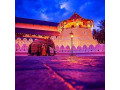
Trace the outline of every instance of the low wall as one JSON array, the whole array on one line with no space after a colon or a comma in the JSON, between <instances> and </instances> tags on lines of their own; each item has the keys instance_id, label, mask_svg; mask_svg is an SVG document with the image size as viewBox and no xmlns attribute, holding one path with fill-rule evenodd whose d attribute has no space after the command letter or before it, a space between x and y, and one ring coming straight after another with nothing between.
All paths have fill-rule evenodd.
<instances>
[{"instance_id":1,"label":"low wall","mask_svg":"<svg viewBox=\"0 0 120 90\"><path fill-rule=\"evenodd\" d=\"M87 47L85 44L83 47L79 46L77 47L73 46L73 51L74 55L84 55L82 54L86 55L84 54L89 55L87 54L91 55L89 54L105 55L105 44L98 44L95 46L91 45ZM18 55L26 55L27 57L28 53L28 48L30 44L35 40L31 38L16 38L15 43L15 53L16 57ZM61 46L57 46L55 47L56 53L56 55L70 55L71 54L71 50L69 46L64 47L63 45ZM50 49L50 52L53 53L53 51L54 50Z\"/></svg>"},{"instance_id":2,"label":"low wall","mask_svg":"<svg viewBox=\"0 0 120 90\"><path fill-rule=\"evenodd\" d=\"M83 47L79 46L76 48L77 47L73 46L73 54L76 55L91 55L89 54L96 55L94 54L99 55L103 55L101 56L105 55L105 44L101 44L103 45L99 44L94 47L93 45L90 45L88 48L85 44ZM27 56L28 54L28 49L29 45L24 43L22 46L18 43L16 44L15 45L15 55L18 56L18 55L21 56L22 55L23 56ZM69 46L64 47L63 45L59 47L60 46L57 46L55 47L56 53L56 55L70 55L71 54L71 50ZM53 53L53 49L50 49L50 52Z\"/></svg>"}]
</instances>

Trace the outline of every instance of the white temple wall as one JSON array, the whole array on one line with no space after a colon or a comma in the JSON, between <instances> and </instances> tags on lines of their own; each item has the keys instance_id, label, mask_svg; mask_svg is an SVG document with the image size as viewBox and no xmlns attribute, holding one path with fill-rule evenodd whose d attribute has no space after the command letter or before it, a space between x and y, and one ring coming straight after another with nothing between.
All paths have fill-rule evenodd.
<instances>
[{"instance_id":1,"label":"white temple wall","mask_svg":"<svg viewBox=\"0 0 120 90\"><path fill-rule=\"evenodd\" d=\"M92 35L92 31L88 28L84 28L74 27L76 28L71 28L65 29L59 34L61 35L57 37L53 36L50 38L56 43L54 44L59 46L64 45L66 47L67 46L71 46L71 39L70 34L72 30L74 36L73 39L73 44L77 49L78 46L82 46L83 48L84 45L88 46L92 44L94 46L96 46L98 44L97 40L94 40Z\"/></svg>"},{"instance_id":2,"label":"white temple wall","mask_svg":"<svg viewBox=\"0 0 120 90\"><path fill-rule=\"evenodd\" d=\"M73 53L96 53L105 52L105 44L98 44L95 46L91 44L92 45L87 46L85 45L84 44L82 48L79 44L77 47L73 46ZM28 40L25 38L21 40L21 38L17 38L15 41L15 53L28 53L28 49L29 45L33 42L33 39L28 39ZM70 55L71 51L70 46L69 45L63 46L66 44L60 46L56 45L55 47L56 51L57 54L62 53L69 53ZM53 54L53 50L51 49L50 50Z\"/></svg>"}]
</instances>

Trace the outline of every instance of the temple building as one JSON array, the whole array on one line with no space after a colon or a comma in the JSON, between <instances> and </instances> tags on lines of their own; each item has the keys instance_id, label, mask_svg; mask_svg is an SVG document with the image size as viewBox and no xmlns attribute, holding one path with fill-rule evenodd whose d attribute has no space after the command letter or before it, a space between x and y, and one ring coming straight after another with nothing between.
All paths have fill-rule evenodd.
<instances>
[{"instance_id":1,"label":"temple building","mask_svg":"<svg viewBox=\"0 0 120 90\"><path fill-rule=\"evenodd\" d=\"M30 43L31 43L36 39L46 39L52 36L59 36L59 31L58 33L57 25L60 23L52 22L37 20L29 19L16 17L15 20L15 43L16 45L19 44L21 48L24 44L28 47Z\"/></svg>"},{"instance_id":2,"label":"temple building","mask_svg":"<svg viewBox=\"0 0 120 90\"><path fill-rule=\"evenodd\" d=\"M92 32L92 28L94 27L94 23L93 20L87 19L82 18L81 16L76 13L74 13L69 19L61 21L60 23L45 21L29 19L16 17L15 20L15 43L17 48L19 44L20 47L25 46L23 47L28 47L30 43L31 43L36 39L42 39L42 38L46 39L50 37L54 42L55 44L55 46L59 46L59 47L63 45L64 47L68 46L71 47L71 39L70 34L72 30L74 36L73 39L73 45L76 47L81 46L82 48L85 44L87 46L92 45L94 46L98 44L98 42L97 41L93 39Z\"/></svg>"},{"instance_id":3,"label":"temple building","mask_svg":"<svg viewBox=\"0 0 120 90\"><path fill-rule=\"evenodd\" d=\"M57 38L54 36L51 37L55 43L55 45L61 46L63 45L64 47L69 46L70 48L71 44L71 39L70 34L72 31L73 35L73 45L77 48L79 46L83 47L85 45L87 46L92 45L94 46L98 44L98 42L97 41L93 39L92 30L93 26L94 28L94 24L93 20L87 19L82 18L81 16L76 13L74 13L69 19L61 21L57 26L58 30L60 34Z\"/></svg>"}]
</instances>

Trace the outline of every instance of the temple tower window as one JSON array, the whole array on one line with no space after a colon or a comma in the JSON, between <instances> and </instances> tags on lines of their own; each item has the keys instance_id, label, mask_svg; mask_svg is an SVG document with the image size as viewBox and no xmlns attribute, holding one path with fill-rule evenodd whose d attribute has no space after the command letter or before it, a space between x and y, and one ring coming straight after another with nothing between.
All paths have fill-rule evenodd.
<instances>
[{"instance_id":1,"label":"temple tower window","mask_svg":"<svg viewBox=\"0 0 120 90\"><path fill-rule=\"evenodd\" d=\"M72 25L71 28L74 28L74 25Z\"/></svg>"}]
</instances>

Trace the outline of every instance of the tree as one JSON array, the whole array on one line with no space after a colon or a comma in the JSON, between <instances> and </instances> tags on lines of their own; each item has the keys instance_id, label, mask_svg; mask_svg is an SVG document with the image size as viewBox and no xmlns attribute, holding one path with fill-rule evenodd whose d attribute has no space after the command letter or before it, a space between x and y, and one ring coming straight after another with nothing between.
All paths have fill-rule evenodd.
<instances>
[{"instance_id":1,"label":"tree","mask_svg":"<svg viewBox=\"0 0 120 90\"><path fill-rule=\"evenodd\" d=\"M95 29L94 28L92 32L93 36L93 39L97 39L95 37L96 33L97 33Z\"/></svg>"},{"instance_id":2,"label":"tree","mask_svg":"<svg viewBox=\"0 0 120 90\"><path fill-rule=\"evenodd\" d=\"M101 30L104 31L105 31L105 20L101 20L99 26L96 26L100 28L100 32Z\"/></svg>"},{"instance_id":3,"label":"tree","mask_svg":"<svg viewBox=\"0 0 120 90\"><path fill-rule=\"evenodd\" d=\"M97 32L94 28L93 33L93 38L96 39L97 39L97 40L100 44L104 44L105 42L105 20L101 20L99 25L97 26L101 29L98 31Z\"/></svg>"}]
</instances>

